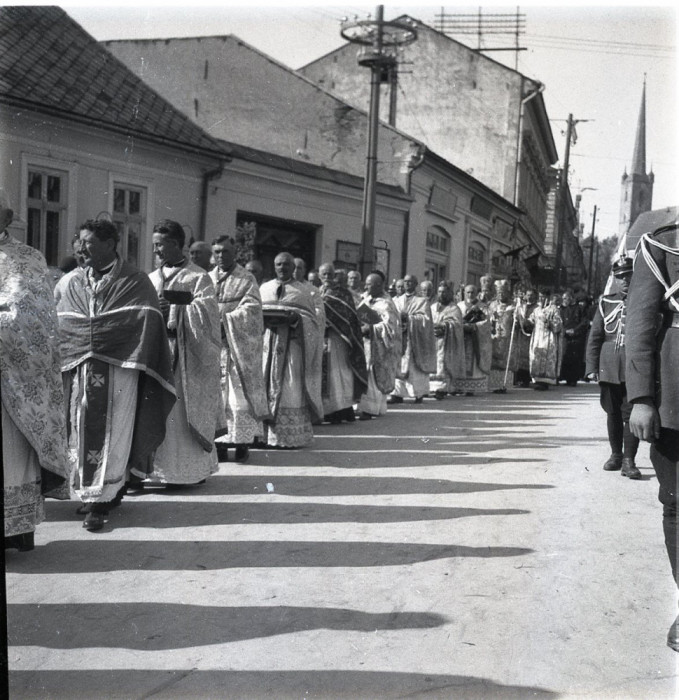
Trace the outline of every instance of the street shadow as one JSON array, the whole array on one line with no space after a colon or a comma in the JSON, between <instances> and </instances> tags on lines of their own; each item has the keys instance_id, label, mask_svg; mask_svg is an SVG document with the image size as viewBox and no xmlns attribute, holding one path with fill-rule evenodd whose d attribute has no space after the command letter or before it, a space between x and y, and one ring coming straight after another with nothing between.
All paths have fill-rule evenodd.
<instances>
[{"instance_id":1,"label":"street shadow","mask_svg":"<svg viewBox=\"0 0 679 700\"><path fill-rule=\"evenodd\" d=\"M478 443L472 443L477 451L485 454L474 454L464 450L444 450L440 453L429 451L423 445L421 450L406 450L387 453L376 449L377 453L366 456L365 450L359 449L341 452L331 449L329 444L323 451L313 448L296 451L277 452L265 450L251 450L247 467L330 467L338 469L379 469L416 468L518 462L517 457L495 457L485 453ZM548 461L541 458L526 458L522 456L519 460L523 463ZM506 449L512 446L508 443L503 447ZM228 461L223 464L228 469Z\"/></svg>"},{"instance_id":2,"label":"street shadow","mask_svg":"<svg viewBox=\"0 0 679 700\"><path fill-rule=\"evenodd\" d=\"M130 700L172 700L179 698L234 700L313 700L378 698L382 700L422 696L436 700L462 699L467 700L556 700L560 693L534 686L506 685L480 677L459 675L349 670L245 671L198 670L194 669L179 670L14 671L10 673L10 692L13 700Z\"/></svg>"},{"instance_id":3,"label":"street shadow","mask_svg":"<svg viewBox=\"0 0 679 700\"><path fill-rule=\"evenodd\" d=\"M36 547L30 556L7 556L7 572L18 574L74 574L131 570L158 571L218 570L236 568L316 567L321 568L403 566L444 559L475 558L483 559L524 556L533 553L533 549L504 546L473 546L406 543L355 542L258 541L195 541L191 542L165 541L161 546L154 541L82 540L78 541L60 540Z\"/></svg>"},{"instance_id":4,"label":"street shadow","mask_svg":"<svg viewBox=\"0 0 679 700\"><path fill-rule=\"evenodd\" d=\"M303 497L335 497L372 495L445 494L449 493L460 494L506 490L535 489L549 489L554 487L550 485L534 484L487 483L472 481L459 481L397 477L345 477L264 475L248 476L218 474L212 477L201 490L201 495L254 495L264 493L269 489L280 495Z\"/></svg>"},{"instance_id":5,"label":"street shadow","mask_svg":"<svg viewBox=\"0 0 679 700\"><path fill-rule=\"evenodd\" d=\"M115 527L175 528L248 523L253 524L342 523L380 523L449 520L468 517L522 515L531 512L523 509L492 509L461 507L344 505L317 503L277 503L269 502L223 503L180 501L152 501L141 497L124 501L122 507L111 511L110 517L115 520ZM46 511L46 521L68 521L82 519L75 511L73 502L54 502Z\"/></svg>"},{"instance_id":6,"label":"street shadow","mask_svg":"<svg viewBox=\"0 0 679 700\"><path fill-rule=\"evenodd\" d=\"M415 612L369 613L353 609L285 606L240 607L210 606L143 602L139 603L15 604L8 605L8 642L10 646L36 646L56 649L117 648L150 651L189 648L263 638L312 630L360 631L365 632L428 629L442 626L447 619L439 614Z\"/></svg>"}]
</instances>

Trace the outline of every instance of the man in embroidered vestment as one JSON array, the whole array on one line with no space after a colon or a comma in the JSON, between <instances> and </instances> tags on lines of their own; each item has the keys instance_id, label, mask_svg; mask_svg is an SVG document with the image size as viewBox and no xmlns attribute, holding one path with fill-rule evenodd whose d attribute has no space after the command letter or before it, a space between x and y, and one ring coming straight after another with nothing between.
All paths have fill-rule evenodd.
<instances>
[{"instance_id":1,"label":"man in embroidered vestment","mask_svg":"<svg viewBox=\"0 0 679 700\"><path fill-rule=\"evenodd\" d=\"M321 292L325 307L325 342L322 369L322 393L324 420L333 423L339 423L343 420L354 421L353 405L358 402L367 389L367 373L361 328L354 303L354 298L349 290L341 287L335 279L335 269L331 263L323 263L319 269L319 276L322 283Z\"/></svg>"},{"instance_id":2,"label":"man in embroidered vestment","mask_svg":"<svg viewBox=\"0 0 679 700\"><path fill-rule=\"evenodd\" d=\"M414 275L404 276L405 294L395 298L394 302L401 318L402 334L402 355L396 378L395 387L388 403L402 403L406 396L414 397L414 403L421 403L424 397L429 391L429 375L436 371L436 348L430 304L428 299L417 295L418 281Z\"/></svg>"},{"instance_id":3,"label":"man in embroidered vestment","mask_svg":"<svg viewBox=\"0 0 679 700\"><path fill-rule=\"evenodd\" d=\"M492 352L491 328L488 316L488 308L485 303L479 302L477 288L473 285L465 285L464 290L464 297L458 304L463 316L463 322L465 363L464 372L459 376L455 378L455 391L471 396L478 392L485 393L488 389L488 378L490 371Z\"/></svg>"},{"instance_id":4,"label":"man in embroidered vestment","mask_svg":"<svg viewBox=\"0 0 679 700\"><path fill-rule=\"evenodd\" d=\"M2 423L2 445L1 454L4 476L3 490L5 547L27 551L33 549L35 528L43 519L43 496L69 499L65 417L59 354L57 320L51 286L47 280L48 269L44 258L37 250L21 243L9 235L7 229L14 218L7 195L0 189L0 415Z\"/></svg>"},{"instance_id":5,"label":"man in embroidered vestment","mask_svg":"<svg viewBox=\"0 0 679 700\"><path fill-rule=\"evenodd\" d=\"M561 337L563 325L559 307L560 299L559 295L554 295L550 298L541 293L537 306L531 314L530 320L533 325L530 348L530 370L533 387L537 390L548 390L550 385L555 385L559 376L561 364L562 350L562 342Z\"/></svg>"},{"instance_id":6,"label":"man in embroidered vestment","mask_svg":"<svg viewBox=\"0 0 679 700\"><path fill-rule=\"evenodd\" d=\"M678 559L679 547L679 373L676 369L679 365L679 227L676 223L643 236L638 245L628 299L626 345L626 377L627 397L633 406L630 421L630 429L635 436L651 443L650 456L659 484L659 499L663 506L663 525L666 548L675 582L679 585ZM668 631L667 645L679 652L679 616Z\"/></svg>"},{"instance_id":7,"label":"man in embroidered vestment","mask_svg":"<svg viewBox=\"0 0 679 700\"><path fill-rule=\"evenodd\" d=\"M217 470L217 455L214 441L216 434L223 428L224 418L219 385L219 358L220 354L219 315L215 291L210 276L201 268L187 260L183 253L185 234L180 224L171 220L162 220L153 227L153 251L160 266L149 275L158 296L166 327L178 400L169 417L166 437L155 453L149 480L176 487L201 483Z\"/></svg>"},{"instance_id":8,"label":"man in embroidered vestment","mask_svg":"<svg viewBox=\"0 0 679 700\"><path fill-rule=\"evenodd\" d=\"M384 289L384 277L374 271L366 277L365 294L357 309L357 313L361 324L368 375L368 386L358 405L361 421L387 413L387 400L395 385L395 377L401 354L401 342L402 334L400 316L392 298Z\"/></svg>"},{"instance_id":9,"label":"man in embroidered vestment","mask_svg":"<svg viewBox=\"0 0 679 700\"><path fill-rule=\"evenodd\" d=\"M313 283L306 278L307 272L306 262L301 258L293 258L294 264L293 279L305 286L305 288L312 298L316 312L319 328L323 329L325 322L325 317L324 304L320 292L320 279L318 284Z\"/></svg>"},{"instance_id":10,"label":"man in embroidered vestment","mask_svg":"<svg viewBox=\"0 0 679 700\"><path fill-rule=\"evenodd\" d=\"M74 472L74 489L85 505L79 511L87 514L83 526L92 531L100 530L111 507L119 503L132 470L146 472L149 456L165 438L166 420L176 399L168 343L158 299L148 276L117 255L118 230L113 223L105 220L87 220L80 228L81 253L85 266L65 275L58 283L55 292L60 331L62 364L69 436L69 456Z\"/></svg>"},{"instance_id":11,"label":"man in embroidered vestment","mask_svg":"<svg viewBox=\"0 0 679 700\"><path fill-rule=\"evenodd\" d=\"M262 420L269 416L264 387L261 359L263 355L263 321L261 297L258 285L253 275L236 262L235 240L227 236L222 236L213 241L212 248L216 266L210 273L216 292L220 315L221 355L220 359L222 400L226 413L227 434L216 441L221 459L226 460L228 445L235 445L235 462L245 462L249 455L249 445L264 434Z\"/></svg>"},{"instance_id":12,"label":"man in embroidered vestment","mask_svg":"<svg viewBox=\"0 0 679 700\"><path fill-rule=\"evenodd\" d=\"M436 373L430 375L430 391L439 400L444 398L446 394L455 392L455 377L460 376L464 373L464 338L462 313L457 304L453 303L453 288L443 281L439 286L437 292L437 302L431 306L437 348L436 365Z\"/></svg>"},{"instance_id":13,"label":"man in embroidered vestment","mask_svg":"<svg viewBox=\"0 0 679 700\"><path fill-rule=\"evenodd\" d=\"M512 334L515 330L513 300L509 280L504 279L494 281L495 295L488 305L488 314L491 326L492 352L488 386L489 390L495 393L506 393L507 382L513 384L516 365L516 353L512 341ZM510 356L510 344L512 352Z\"/></svg>"},{"instance_id":14,"label":"man in embroidered vestment","mask_svg":"<svg viewBox=\"0 0 679 700\"><path fill-rule=\"evenodd\" d=\"M302 447L313 440L313 424L322 420L321 375L323 328L319 323L316 306L309 290L309 285L293 279L294 261L292 255L284 251L275 257L274 264L276 277L260 287L265 323L263 363L263 373L270 417L265 423L265 441L269 446Z\"/></svg>"}]
</instances>

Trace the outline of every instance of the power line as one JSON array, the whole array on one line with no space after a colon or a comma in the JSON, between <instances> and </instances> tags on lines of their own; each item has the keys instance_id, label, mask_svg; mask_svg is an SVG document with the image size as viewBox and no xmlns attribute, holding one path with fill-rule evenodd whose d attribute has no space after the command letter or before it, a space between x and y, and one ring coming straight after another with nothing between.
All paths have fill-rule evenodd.
<instances>
[{"instance_id":1,"label":"power line","mask_svg":"<svg viewBox=\"0 0 679 700\"><path fill-rule=\"evenodd\" d=\"M676 46L662 46L655 44L650 44L630 42L624 42L609 40L589 39L585 39L573 37L550 35L532 34L527 31L526 36L535 39L555 39L564 42L575 42L580 44L593 45L597 45L620 46L626 48L638 48L668 51L676 51Z\"/></svg>"}]
</instances>

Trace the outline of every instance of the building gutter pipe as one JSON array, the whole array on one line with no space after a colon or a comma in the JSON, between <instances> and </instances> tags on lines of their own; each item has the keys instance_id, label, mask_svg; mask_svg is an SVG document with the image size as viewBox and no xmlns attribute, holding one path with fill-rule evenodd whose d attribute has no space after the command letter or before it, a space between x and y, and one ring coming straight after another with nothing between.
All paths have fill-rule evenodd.
<instances>
[{"instance_id":1,"label":"building gutter pipe","mask_svg":"<svg viewBox=\"0 0 679 700\"><path fill-rule=\"evenodd\" d=\"M199 240L206 240L207 216L207 210L209 190L209 186L212 181L221 178L223 173L226 161L221 161L218 167L212 170L205 172L202 177L201 188L200 228L199 229Z\"/></svg>"},{"instance_id":2,"label":"building gutter pipe","mask_svg":"<svg viewBox=\"0 0 679 700\"><path fill-rule=\"evenodd\" d=\"M418 144L417 152L412 155L407 163L406 178L406 192L414 199L412 191L412 175L415 170L422 166L425 160L426 148L423 144ZM410 218L412 214L412 205L406 214L404 226L401 261L401 276L407 275L408 251L410 232Z\"/></svg>"}]
</instances>

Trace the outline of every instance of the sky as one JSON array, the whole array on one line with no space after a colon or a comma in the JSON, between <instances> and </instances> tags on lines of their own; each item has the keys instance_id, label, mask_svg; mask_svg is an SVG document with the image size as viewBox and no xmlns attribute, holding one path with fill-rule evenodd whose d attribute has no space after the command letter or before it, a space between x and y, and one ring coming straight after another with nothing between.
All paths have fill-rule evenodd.
<instances>
[{"instance_id":1,"label":"sky","mask_svg":"<svg viewBox=\"0 0 679 700\"><path fill-rule=\"evenodd\" d=\"M677 103L679 66L676 53L678 13L669 3L643 7L627 3L559 6L543 2L521 4L518 9L525 17L525 30L519 44L527 50L516 52L491 52L487 55L545 84L544 98L558 152L563 160L568 114L576 120L576 142L570 146L569 181L572 195L582 194L581 217L587 236L591 230L593 209L597 206L596 235L602 239L618 233L622 174L630 171L643 85L646 78L646 167L655 174L653 209L679 205L679 169ZM360 2L345 6L317 2L312 4L260 3L246 7L223 1L217 4L203 0L189 6L176 2L153 3L124 0L114 5L85 3L60 5L97 40L233 34L295 70L343 44L339 26L342 17L365 19L377 6ZM409 4L384 5L385 20L407 14L433 26L442 9L447 13L478 13L478 6ZM483 6L483 12L515 13L518 6L494 0L494 7ZM486 36L484 46L510 45L515 38ZM476 36L454 37L475 48Z\"/></svg>"}]
</instances>

